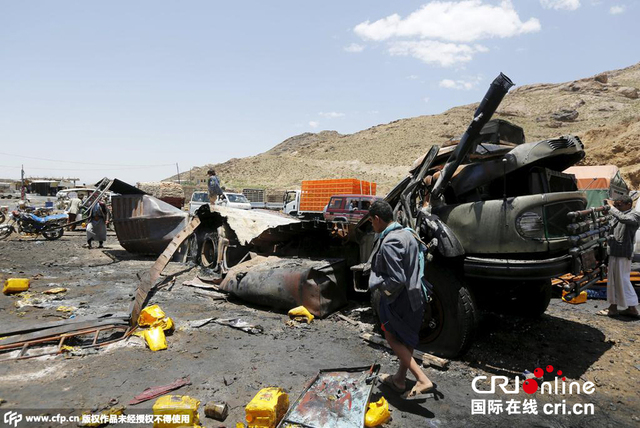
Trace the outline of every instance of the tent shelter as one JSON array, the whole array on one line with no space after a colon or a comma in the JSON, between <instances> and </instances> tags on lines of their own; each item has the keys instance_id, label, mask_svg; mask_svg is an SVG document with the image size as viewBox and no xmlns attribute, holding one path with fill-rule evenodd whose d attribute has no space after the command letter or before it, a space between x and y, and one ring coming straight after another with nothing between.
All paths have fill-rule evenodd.
<instances>
[{"instance_id":1,"label":"tent shelter","mask_svg":"<svg viewBox=\"0 0 640 428\"><path fill-rule=\"evenodd\" d=\"M618 167L611 165L605 165L601 166L574 166L565 170L564 173L575 175L577 181L578 189L586 191L588 204L588 207L602 206L604 199L614 198L621 195L625 195L629 194L629 188L621 176Z\"/></svg>"}]
</instances>

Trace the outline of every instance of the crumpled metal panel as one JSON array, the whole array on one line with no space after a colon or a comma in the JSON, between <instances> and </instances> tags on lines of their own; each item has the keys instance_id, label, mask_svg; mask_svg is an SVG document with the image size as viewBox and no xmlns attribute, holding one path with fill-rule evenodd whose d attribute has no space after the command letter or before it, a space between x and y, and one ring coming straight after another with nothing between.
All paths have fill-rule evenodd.
<instances>
[{"instance_id":1,"label":"crumpled metal panel","mask_svg":"<svg viewBox=\"0 0 640 428\"><path fill-rule=\"evenodd\" d=\"M301 305L305 306L315 317L322 318L330 314L347 303L346 294L347 287L350 285L347 265L343 259L324 259L318 260L259 256L247 262L239 264L230 270L220 286L221 289L245 301L282 310L288 310Z\"/></svg>"},{"instance_id":2,"label":"crumpled metal panel","mask_svg":"<svg viewBox=\"0 0 640 428\"><path fill-rule=\"evenodd\" d=\"M188 223L188 213L178 209L158 199L146 194L126 194L112 197L112 208L114 225L117 237L121 245L129 252L136 253L157 255L161 254L169 243Z\"/></svg>"},{"instance_id":3,"label":"crumpled metal panel","mask_svg":"<svg viewBox=\"0 0 640 428\"><path fill-rule=\"evenodd\" d=\"M280 428L305 427L310 428L360 428L364 427L367 406L380 366L376 364L369 367L347 368L339 369L321 370L293 405L278 426Z\"/></svg>"}]
</instances>

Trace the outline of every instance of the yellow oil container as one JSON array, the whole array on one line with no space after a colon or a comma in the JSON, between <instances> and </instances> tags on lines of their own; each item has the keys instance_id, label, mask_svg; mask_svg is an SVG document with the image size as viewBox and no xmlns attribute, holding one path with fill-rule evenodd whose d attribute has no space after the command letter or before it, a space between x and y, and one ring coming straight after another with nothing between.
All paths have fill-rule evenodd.
<instances>
[{"instance_id":1,"label":"yellow oil container","mask_svg":"<svg viewBox=\"0 0 640 428\"><path fill-rule=\"evenodd\" d=\"M587 300L587 292L583 291L578 295L572 299L570 300L566 300L565 297L568 292L563 290L562 295L562 300L568 303L574 304L578 304L585 303Z\"/></svg>"},{"instance_id":2,"label":"yellow oil container","mask_svg":"<svg viewBox=\"0 0 640 428\"><path fill-rule=\"evenodd\" d=\"M26 291L29 289L30 282L30 278L10 278L5 281L3 289L3 293L8 295L9 294L18 293Z\"/></svg>"},{"instance_id":3,"label":"yellow oil container","mask_svg":"<svg viewBox=\"0 0 640 428\"><path fill-rule=\"evenodd\" d=\"M281 388L273 387L261 389L258 393L249 403L245 408L247 424L248 428L275 428L287 412L289 407L289 400L288 396Z\"/></svg>"},{"instance_id":4,"label":"yellow oil container","mask_svg":"<svg viewBox=\"0 0 640 428\"><path fill-rule=\"evenodd\" d=\"M166 337L163 330L160 326L156 326L148 329L143 332L143 336L145 340L151 351L163 350L167 348L167 344Z\"/></svg>"},{"instance_id":5,"label":"yellow oil container","mask_svg":"<svg viewBox=\"0 0 640 428\"><path fill-rule=\"evenodd\" d=\"M391 417L387 400L383 396L376 402L368 404L368 409L365 416L365 426L368 428L372 428L383 424L387 422Z\"/></svg>"},{"instance_id":6,"label":"yellow oil container","mask_svg":"<svg viewBox=\"0 0 640 428\"><path fill-rule=\"evenodd\" d=\"M198 410L200 401L187 396L173 395L165 395L157 399L153 406L154 421L153 428L160 428L195 427L199 426L199 421Z\"/></svg>"},{"instance_id":7,"label":"yellow oil container","mask_svg":"<svg viewBox=\"0 0 640 428\"><path fill-rule=\"evenodd\" d=\"M138 320L138 324L141 326L151 326L157 321L165 317L165 314L161 308L157 305L153 305L143 309L140 314Z\"/></svg>"}]
</instances>

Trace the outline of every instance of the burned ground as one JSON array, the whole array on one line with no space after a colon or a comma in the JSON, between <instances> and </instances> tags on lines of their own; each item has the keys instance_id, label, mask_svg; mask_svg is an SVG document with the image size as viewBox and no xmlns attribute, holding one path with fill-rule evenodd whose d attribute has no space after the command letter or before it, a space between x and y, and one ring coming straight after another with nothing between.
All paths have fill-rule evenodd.
<instances>
[{"instance_id":1,"label":"burned ground","mask_svg":"<svg viewBox=\"0 0 640 428\"><path fill-rule=\"evenodd\" d=\"M185 265L171 263L164 273L176 279L154 293L149 302L158 305L175 321L176 331L168 337L169 349L152 353L137 336L96 350L15 361L3 361L0 370L0 409L38 409L37 413L71 413L98 408L114 398L124 405L147 387L167 384L188 375L193 383L174 392L206 402L212 400L228 402L231 408L226 427L244 420L244 405L264 386L284 387L293 401L319 369L362 366L378 361L386 373L394 369L398 361L383 348L369 346L357 337L364 330L372 329L375 319L365 302L353 302L341 312L362 323L354 326L334 316L307 324L286 325L287 315L235 301L214 300L203 290L181 285L197 273ZM640 321L614 320L594 315L607 304L597 299L574 307L554 298L546 314L539 321L493 314L483 314L473 346L460 360L452 361L447 370L426 369L441 393L436 399L406 403L384 387L374 388L373 400L382 395L390 401L393 418L388 427L423 426L611 426L637 426L640 420L640 399L636 390L640 376ZM0 278L32 277L30 292L38 307L20 305L24 297L0 296L0 325L13 327L63 319L70 314L55 310L60 306L73 306L75 316L93 316L104 313L127 313L138 282L136 274L148 270L155 259L130 255L122 249L110 233L105 251L83 249L83 232L67 232L59 241L30 240L0 242ZM470 386L475 376L501 375L511 377L549 365L563 371L568 381L593 381L597 391L592 395L536 395L476 394ZM594 403L594 416L568 416L526 415L471 416L471 399L520 399L536 398L540 408L543 403ZM264 328L264 333L254 335L213 323L195 329L188 322L212 317L237 317ZM69 290L43 301L42 291L59 285ZM125 412L150 412L153 400L126 408ZM222 425L203 416L201 405L201 422L207 427ZM488 388L488 382L479 382L479 387ZM1 354L2 359L16 354Z\"/></svg>"}]
</instances>

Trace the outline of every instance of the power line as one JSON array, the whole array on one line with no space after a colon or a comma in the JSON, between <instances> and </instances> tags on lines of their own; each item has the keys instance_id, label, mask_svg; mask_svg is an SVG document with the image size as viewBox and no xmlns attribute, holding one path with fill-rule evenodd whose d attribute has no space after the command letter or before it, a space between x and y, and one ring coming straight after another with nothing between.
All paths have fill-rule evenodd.
<instances>
[{"instance_id":1,"label":"power line","mask_svg":"<svg viewBox=\"0 0 640 428\"><path fill-rule=\"evenodd\" d=\"M107 164L86 162L63 160L59 160L44 158L11 154L7 153L0 152L0 155L10 156L14 157L30 159L44 161L60 163L65 163L86 165L107 166L124 166L121 164ZM137 168L142 167L153 167L168 166L172 166L175 164L158 164L152 165L146 164L148 165L124 165L127 167Z\"/></svg>"},{"instance_id":2,"label":"power line","mask_svg":"<svg viewBox=\"0 0 640 428\"><path fill-rule=\"evenodd\" d=\"M71 171L96 171L96 168L60 168L38 167L29 167L26 169L33 170L48 170ZM108 168L109 171L129 170L158 168L159 167L173 166L175 164L169 164L165 165L159 165L137 166L132 166L121 168ZM12 166L6 165L0 165L0 167L20 169L21 167Z\"/></svg>"}]
</instances>

